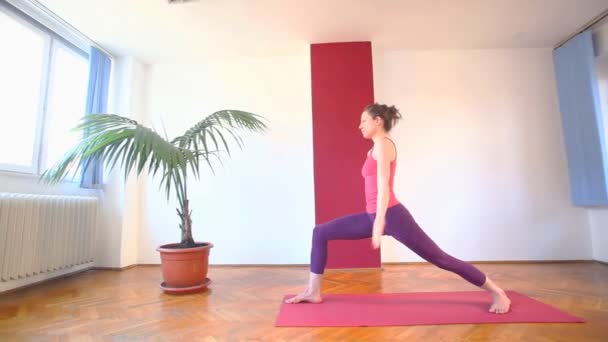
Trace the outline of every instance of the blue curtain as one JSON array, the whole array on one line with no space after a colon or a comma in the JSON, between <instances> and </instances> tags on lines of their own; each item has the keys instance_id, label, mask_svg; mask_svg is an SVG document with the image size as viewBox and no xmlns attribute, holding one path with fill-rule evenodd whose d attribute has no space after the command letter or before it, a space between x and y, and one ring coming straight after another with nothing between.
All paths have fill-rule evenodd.
<instances>
[{"instance_id":1,"label":"blue curtain","mask_svg":"<svg viewBox=\"0 0 608 342\"><path fill-rule=\"evenodd\" d=\"M587 30L573 38L553 52L554 65L558 91L563 132L567 158L571 197L573 204L581 206L608 205L608 187L607 183L608 167L606 144L599 95L599 87L596 72L594 51L591 31Z\"/></svg>"},{"instance_id":2,"label":"blue curtain","mask_svg":"<svg viewBox=\"0 0 608 342\"><path fill-rule=\"evenodd\" d=\"M107 112L107 104L109 83L111 68L111 61L109 57L97 48L91 46L90 57L90 62L89 77L85 115L93 115ZM80 186L84 188L99 188L103 183L103 175L102 160L98 160L89 164L87 168L82 170L82 174Z\"/></svg>"}]
</instances>

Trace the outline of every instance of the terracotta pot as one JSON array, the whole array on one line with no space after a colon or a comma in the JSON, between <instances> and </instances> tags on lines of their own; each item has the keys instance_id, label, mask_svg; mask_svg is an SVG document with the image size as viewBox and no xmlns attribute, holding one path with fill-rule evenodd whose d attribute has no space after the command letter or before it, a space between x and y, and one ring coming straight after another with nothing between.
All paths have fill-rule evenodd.
<instances>
[{"instance_id":1,"label":"terracotta pot","mask_svg":"<svg viewBox=\"0 0 608 342\"><path fill-rule=\"evenodd\" d=\"M162 245L157 248L161 256L161 264L164 282L160 286L166 293L177 294L181 294L205 291L210 281L207 277L208 267L208 259L210 250L214 245L210 243L197 243L197 246L192 248L175 248L179 244L170 244Z\"/></svg>"}]
</instances>

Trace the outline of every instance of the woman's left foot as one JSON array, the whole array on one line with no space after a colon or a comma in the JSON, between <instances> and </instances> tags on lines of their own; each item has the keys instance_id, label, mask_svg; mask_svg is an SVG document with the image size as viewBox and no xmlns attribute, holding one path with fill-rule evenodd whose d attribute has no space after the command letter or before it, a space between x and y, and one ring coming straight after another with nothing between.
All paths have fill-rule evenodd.
<instances>
[{"instance_id":1,"label":"woman's left foot","mask_svg":"<svg viewBox=\"0 0 608 342\"><path fill-rule=\"evenodd\" d=\"M511 302L510 300L504 291L501 291L497 293L492 293L493 299L493 303L488 311L499 314L503 314L509 312Z\"/></svg>"}]
</instances>

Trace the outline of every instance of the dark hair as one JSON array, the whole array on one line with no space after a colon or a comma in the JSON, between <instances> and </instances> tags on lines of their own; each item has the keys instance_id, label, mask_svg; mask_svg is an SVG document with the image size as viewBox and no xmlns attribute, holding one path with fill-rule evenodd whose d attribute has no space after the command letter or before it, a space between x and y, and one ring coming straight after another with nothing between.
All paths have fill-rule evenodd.
<instances>
[{"instance_id":1,"label":"dark hair","mask_svg":"<svg viewBox=\"0 0 608 342\"><path fill-rule=\"evenodd\" d=\"M374 103L366 106L364 110L373 118L379 117L383 119L384 127L385 131L390 131L392 127L396 124L398 120L402 118L401 114L395 106L389 106L382 104Z\"/></svg>"}]
</instances>

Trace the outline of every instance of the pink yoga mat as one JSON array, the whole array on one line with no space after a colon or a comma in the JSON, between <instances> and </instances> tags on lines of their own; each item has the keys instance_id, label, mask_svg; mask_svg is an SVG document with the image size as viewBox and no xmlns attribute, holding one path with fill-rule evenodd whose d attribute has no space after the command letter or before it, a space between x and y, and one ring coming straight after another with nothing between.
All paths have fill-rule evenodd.
<instances>
[{"instance_id":1,"label":"pink yoga mat","mask_svg":"<svg viewBox=\"0 0 608 342\"><path fill-rule=\"evenodd\" d=\"M377 294L327 294L323 296L323 303L319 304L302 303L298 304L282 304L275 325L279 327L382 326L432 325L451 324L501 323L584 322L581 318L575 317L543 303L513 291L506 291L512 302L510 312L506 314L497 314L488 312L492 297L486 291L467 291L465 292L428 292ZM285 298L292 297L288 294Z\"/></svg>"}]
</instances>

